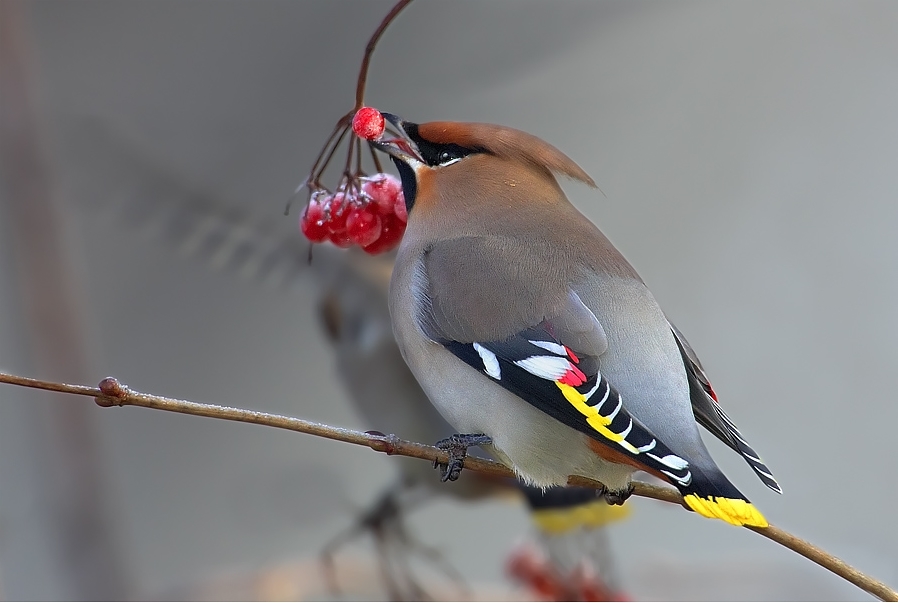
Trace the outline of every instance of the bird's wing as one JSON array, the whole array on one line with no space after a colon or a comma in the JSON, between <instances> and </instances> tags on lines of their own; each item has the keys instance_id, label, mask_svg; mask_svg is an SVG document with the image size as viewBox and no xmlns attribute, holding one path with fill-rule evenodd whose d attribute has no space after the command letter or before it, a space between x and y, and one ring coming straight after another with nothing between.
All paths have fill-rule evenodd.
<instances>
[{"instance_id":1,"label":"bird's wing","mask_svg":"<svg viewBox=\"0 0 898 603\"><path fill-rule=\"evenodd\" d=\"M676 326L670 323L671 329L675 337L685 364L689 384L691 401L696 420L712 434L742 456L766 486L778 493L783 492L770 470L744 438L734 423L723 410L696 354L686 339Z\"/></svg>"},{"instance_id":2,"label":"bird's wing","mask_svg":"<svg viewBox=\"0 0 898 603\"><path fill-rule=\"evenodd\" d=\"M460 359L540 410L633 461L634 465L668 477L674 484L687 488L692 479L689 463L677 455L627 410L627 402L599 370L599 357L608 346L603 327L574 291L564 287L557 291L521 291L521 283L528 279L527 267L534 257L482 238L465 238L434 243L426 252L422 264L420 323L425 333ZM500 323L505 332L496 337L495 322ZM510 326L514 318L520 321L517 329Z\"/></svg>"}]
</instances>

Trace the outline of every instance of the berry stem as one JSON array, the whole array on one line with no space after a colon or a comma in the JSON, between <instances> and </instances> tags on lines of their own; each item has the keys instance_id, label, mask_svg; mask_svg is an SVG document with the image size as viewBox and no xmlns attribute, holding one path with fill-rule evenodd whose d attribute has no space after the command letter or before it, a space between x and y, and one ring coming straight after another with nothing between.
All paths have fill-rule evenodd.
<instances>
[{"instance_id":1,"label":"berry stem","mask_svg":"<svg viewBox=\"0 0 898 603\"><path fill-rule=\"evenodd\" d=\"M308 191L309 199L314 191L322 188L320 181L321 177L343 139L350 128L344 116L336 125L318 155L305 181L298 186L295 193L288 201L286 205L284 215L288 215L290 211L292 204L299 195L301 190L305 187Z\"/></svg>"},{"instance_id":2,"label":"berry stem","mask_svg":"<svg viewBox=\"0 0 898 603\"><path fill-rule=\"evenodd\" d=\"M317 157L306 180L300 185L285 207L285 216L289 213L292 204L302 188L308 189L310 197L313 191L323 188L320 180L341 143L351 127L352 120L357 111L363 107L364 95L371 58L378 43L383 34L396 17L413 0L399 0L384 18L367 43L357 81L355 106L338 120L334 128ZM358 172L361 173L361 162L362 158L361 141L355 144L350 140L346 165L343 172L341 185L354 184L356 175L351 173L353 153L357 153ZM377 172L382 172L380 162L373 150L369 147Z\"/></svg>"},{"instance_id":3,"label":"berry stem","mask_svg":"<svg viewBox=\"0 0 898 603\"><path fill-rule=\"evenodd\" d=\"M372 56L377 44L385 31L396 17L413 0L399 0L384 18L370 39L366 47L357 81L357 85L355 102L355 106L351 114L353 114L364 105L364 96L370 62Z\"/></svg>"},{"instance_id":4,"label":"berry stem","mask_svg":"<svg viewBox=\"0 0 898 603\"><path fill-rule=\"evenodd\" d=\"M356 167L355 165L356 174L363 175L363 170L362 161L363 153L361 143L361 138L355 137L356 149Z\"/></svg>"},{"instance_id":5,"label":"berry stem","mask_svg":"<svg viewBox=\"0 0 898 603\"><path fill-rule=\"evenodd\" d=\"M316 187L320 186L320 177L329 163L343 139L349 130L349 126L337 124L337 127L320 154L313 168L309 184ZM333 141L333 143L328 152L328 147ZM323 161L322 160L326 152L327 154Z\"/></svg>"},{"instance_id":6,"label":"berry stem","mask_svg":"<svg viewBox=\"0 0 898 603\"><path fill-rule=\"evenodd\" d=\"M374 147L368 144L368 147L376 169L376 173L383 173L383 171L379 158L376 153Z\"/></svg>"}]
</instances>

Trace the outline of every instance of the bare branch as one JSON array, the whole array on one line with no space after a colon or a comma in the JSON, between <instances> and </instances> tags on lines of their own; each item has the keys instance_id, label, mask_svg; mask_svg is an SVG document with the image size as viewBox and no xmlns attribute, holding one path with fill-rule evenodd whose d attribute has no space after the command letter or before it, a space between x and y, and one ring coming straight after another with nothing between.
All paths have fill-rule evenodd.
<instances>
[{"instance_id":1,"label":"bare branch","mask_svg":"<svg viewBox=\"0 0 898 603\"><path fill-rule=\"evenodd\" d=\"M362 432L265 412L200 403L146 394L134 391L110 377L100 382L99 388L50 382L0 373L0 382L37 389L93 397L98 405L105 407L120 406L136 406L179 413L268 426L317 436L367 447L386 454L413 457L429 461L448 462L447 453L435 447L400 439L395 435L387 435L376 432ZM816 546L772 525L766 528L747 528L788 548L884 601L898 601L898 592L858 570ZM681 495L672 488L639 482L635 482L634 495L684 505ZM483 458L468 456L465 460L465 469L501 478L515 478L514 473L503 465ZM570 476L568 484L600 489L601 483L584 477Z\"/></svg>"}]
</instances>

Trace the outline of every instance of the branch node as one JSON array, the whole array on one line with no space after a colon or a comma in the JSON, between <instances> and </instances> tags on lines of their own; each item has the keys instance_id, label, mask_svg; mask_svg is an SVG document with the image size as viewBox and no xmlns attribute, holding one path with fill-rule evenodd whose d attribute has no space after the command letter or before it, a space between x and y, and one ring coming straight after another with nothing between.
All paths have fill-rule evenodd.
<instances>
[{"instance_id":1,"label":"branch node","mask_svg":"<svg viewBox=\"0 0 898 603\"><path fill-rule=\"evenodd\" d=\"M130 394L129 387L122 385L115 377L107 377L100 382L98 386L103 395L95 397L95 401L100 407L124 406L126 397Z\"/></svg>"},{"instance_id":2,"label":"branch node","mask_svg":"<svg viewBox=\"0 0 898 603\"><path fill-rule=\"evenodd\" d=\"M394 434L390 434L388 435L378 431L371 430L365 432L369 437L369 444L370 448L376 451L391 455L395 454L397 445L400 441L400 438Z\"/></svg>"}]
</instances>

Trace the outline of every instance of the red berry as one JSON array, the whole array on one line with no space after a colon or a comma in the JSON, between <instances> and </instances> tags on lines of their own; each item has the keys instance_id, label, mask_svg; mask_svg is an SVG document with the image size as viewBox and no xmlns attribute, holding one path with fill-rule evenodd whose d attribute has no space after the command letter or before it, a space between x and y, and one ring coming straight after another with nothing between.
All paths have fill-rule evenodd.
<instances>
[{"instance_id":1,"label":"red berry","mask_svg":"<svg viewBox=\"0 0 898 603\"><path fill-rule=\"evenodd\" d=\"M372 244L380 237L382 228L381 220L372 206L365 207L356 207L351 210L346 221L346 231L350 239L358 245L362 247Z\"/></svg>"},{"instance_id":2,"label":"red berry","mask_svg":"<svg viewBox=\"0 0 898 603\"><path fill-rule=\"evenodd\" d=\"M401 240L406 228L406 223L392 215L386 215L381 217L382 223L380 237L372 243L363 247L364 251L372 255L382 253L393 249L398 245Z\"/></svg>"},{"instance_id":3,"label":"red berry","mask_svg":"<svg viewBox=\"0 0 898 603\"><path fill-rule=\"evenodd\" d=\"M384 214L394 213L394 208L396 196L402 194L402 187L400 181L395 177L389 174L377 174L363 181L362 190L364 194L371 198L372 202L376 204L379 213Z\"/></svg>"},{"instance_id":4,"label":"red berry","mask_svg":"<svg viewBox=\"0 0 898 603\"><path fill-rule=\"evenodd\" d=\"M330 233L341 233L346 231L346 221L351 209L348 196L344 192L339 192L327 198L326 208L328 217L326 223L328 229Z\"/></svg>"},{"instance_id":5,"label":"red berry","mask_svg":"<svg viewBox=\"0 0 898 603\"><path fill-rule=\"evenodd\" d=\"M408 222L408 214L403 191L400 189L395 199L393 211L397 218L403 222Z\"/></svg>"},{"instance_id":6,"label":"red berry","mask_svg":"<svg viewBox=\"0 0 898 603\"><path fill-rule=\"evenodd\" d=\"M326 219L324 205L314 198L303 211L300 218L300 227L302 232L310 242L317 243L324 241L328 238L329 232L326 223Z\"/></svg>"},{"instance_id":7,"label":"red berry","mask_svg":"<svg viewBox=\"0 0 898 603\"><path fill-rule=\"evenodd\" d=\"M342 248L348 248L353 246L354 242L350 236L349 236L348 232L344 230L345 231L334 233L329 233L329 240L336 246Z\"/></svg>"},{"instance_id":8,"label":"red berry","mask_svg":"<svg viewBox=\"0 0 898 603\"><path fill-rule=\"evenodd\" d=\"M362 107L355 114L352 121L352 127L354 132L361 138L368 140L378 140L382 135L385 128L385 120L382 114L376 109L369 107Z\"/></svg>"}]
</instances>

